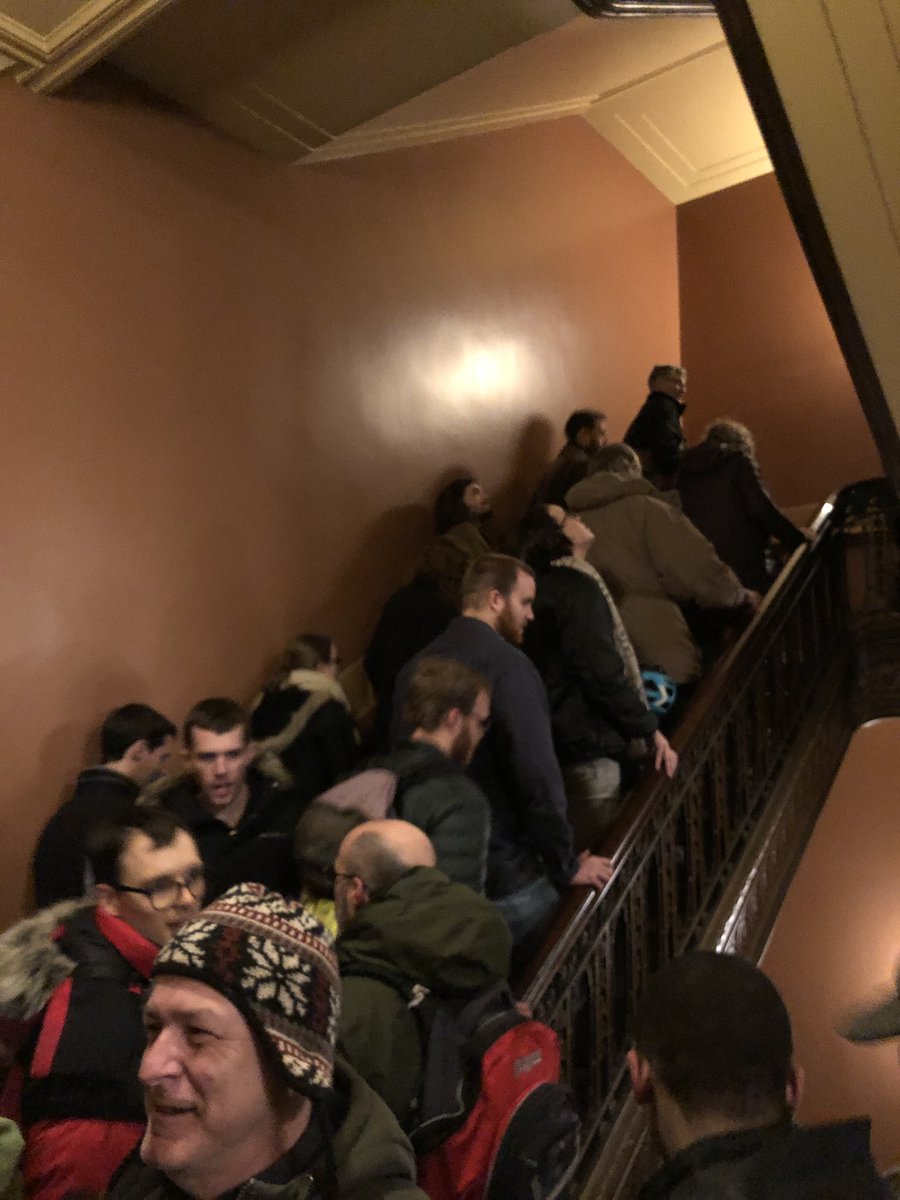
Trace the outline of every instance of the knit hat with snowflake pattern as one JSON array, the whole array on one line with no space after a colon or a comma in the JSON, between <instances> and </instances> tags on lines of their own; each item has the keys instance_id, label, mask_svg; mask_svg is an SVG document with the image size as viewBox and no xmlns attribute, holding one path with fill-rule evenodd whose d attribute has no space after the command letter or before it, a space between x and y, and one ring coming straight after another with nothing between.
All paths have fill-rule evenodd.
<instances>
[{"instance_id":1,"label":"knit hat with snowflake pattern","mask_svg":"<svg viewBox=\"0 0 900 1200\"><path fill-rule=\"evenodd\" d=\"M315 1098L331 1088L341 995L339 972L331 935L302 905L254 882L234 886L180 929L158 954L151 977L174 976L199 980L221 993L241 1012L270 1063L290 1088Z\"/></svg>"}]
</instances>

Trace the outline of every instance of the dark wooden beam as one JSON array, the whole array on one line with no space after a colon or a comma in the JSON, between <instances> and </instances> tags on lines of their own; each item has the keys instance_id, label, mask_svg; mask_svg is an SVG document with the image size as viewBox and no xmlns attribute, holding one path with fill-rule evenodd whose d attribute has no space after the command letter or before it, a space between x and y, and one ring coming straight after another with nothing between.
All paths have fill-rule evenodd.
<instances>
[{"instance_id":1,"label":"dark wooden beam","mask_svg":"<svg viewBox=\"0 0 900 1200\"><path fill-rule=\"evenodd\" d=\"M746 0L717 0L718 14L764 139L790 213L837 338L888 478L900 493L900 435L886 399L799 150L772 71Z\"/></svg>"}]
</instances>

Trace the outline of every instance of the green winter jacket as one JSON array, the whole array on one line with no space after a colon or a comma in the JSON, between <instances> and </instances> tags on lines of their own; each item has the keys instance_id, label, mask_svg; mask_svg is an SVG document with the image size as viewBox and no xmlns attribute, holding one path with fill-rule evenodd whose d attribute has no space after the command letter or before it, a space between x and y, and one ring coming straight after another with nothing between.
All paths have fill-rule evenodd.
<instances>
[{"instance_id":1,"label":"green winter jacket","mask_svg":"<svg viewBox=\"0 0 900 1200\"><path fill-rule=\"evenodd\" d=\"M487 799L480 787L466 773L464 768L450 761L439 749L425 742L405 741L377 760L377 765L395 772L398 777L398 788L393 807L397 816L415 825L426 833L434 845L438 867L451 879L480 892L484 892L490 823L490 812ZM410 777L419 780L406 785L405 780Z\"/></svg>"},{"instance_id":2,"label":"green winter jacket","mask_svg":"<svg viewBox=\"0 0 900 1200\"><path fill-rule=\"evenodd\" d=\"M491 902L433 868L414 868L388 890L361 908L336 942L343 986L343 1000L339 1039L340 1050L406 1127L412 1103L419 1091L422 1062L419 1025L405 998L418 983L439 999L464 1002L489 986L507 980L510 966L511 939L507 925Z\"/></svg>"},{"instance_id":3,"label":"green winter jacket","mask_svg":"<svg viewBox=\"0 0 900 1200\"><path fill-rule=\"evenodd\" d=\"M288 1156L228 1194L239 1194L242 1200L320 1200L331 1195L343 1200L428 1200L415 1185L416 1167L411 1147L384 1104L352 1069L338 1059L335 1071L335 1096L329 1107L336 1174L332 1189L328 1187L323 1139L316 1116ZM106 1200L184 1200L185 1194L160 1171L144 1164L135 1157L124 1166L110 1187Z\"/></svg>"}]
</instances>

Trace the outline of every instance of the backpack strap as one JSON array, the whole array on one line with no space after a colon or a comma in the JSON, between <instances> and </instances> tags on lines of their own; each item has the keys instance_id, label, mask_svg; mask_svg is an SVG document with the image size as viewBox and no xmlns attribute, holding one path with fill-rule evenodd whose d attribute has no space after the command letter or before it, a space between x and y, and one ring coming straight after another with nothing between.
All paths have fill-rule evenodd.
<instances>
[{"instance_id":1,"label":"backpack strap","mask_svg":"<svg viewBox=\"0 0 900 1200\"><path fill-rule=\"evenodd\" d=\"M423 1102L423 1092L430 1056L432 1033L438 1013L442 1006L434 998L428 988L418 983L411 985L386 971L351 965L341 971L342 978L364 978L376 981L392 989L403 1001L414 1020L418 1037L423 1078L410 1105L406 1118L401 1124L404 1131L409 1131L419 1123Z\"/></svg>"}]
</instances>

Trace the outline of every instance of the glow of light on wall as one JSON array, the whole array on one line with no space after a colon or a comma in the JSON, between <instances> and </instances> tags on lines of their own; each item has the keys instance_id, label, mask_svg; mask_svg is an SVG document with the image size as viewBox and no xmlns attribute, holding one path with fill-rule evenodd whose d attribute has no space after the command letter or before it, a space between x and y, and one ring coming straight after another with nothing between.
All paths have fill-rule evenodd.
<instances>
[{"instance_id":1,"label":"glow of light on wall","mask_svg":"<svg viewBox=\"0 0 900 1200\"><path fill-rule=\"evenodd\" d=\"M420 380L431 399L444 405L465 405L475 401L517 399L534 387L539 370L530 347L521 341L508 337L493 339L471 334L460 338L456 346L444 348L450 353L442 354L421 372Z\"/></svg>"},{"instance_id":2,"label":"glow of light on wall","mask_svg":"<svg viewBox=\"0 0 900 1200\"><path fill-rule=\"evenodd\" d=\"M472 442L472 429L506 428L543 407L548 395L556 396L568 388L571 365L581 350L573 346L570 320L544 305L519 304L514 312L504 311L502 320L443 314L421 317L371 353L357 357L349 364L355 376L353 386L363 400L360 415L371 435L384 445L414 451L439 439L465 446Z\"/></svg>"}]
</instances>

